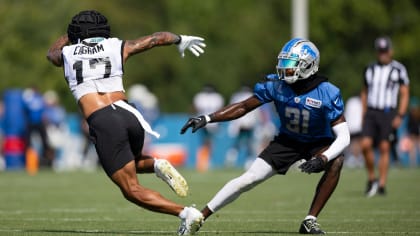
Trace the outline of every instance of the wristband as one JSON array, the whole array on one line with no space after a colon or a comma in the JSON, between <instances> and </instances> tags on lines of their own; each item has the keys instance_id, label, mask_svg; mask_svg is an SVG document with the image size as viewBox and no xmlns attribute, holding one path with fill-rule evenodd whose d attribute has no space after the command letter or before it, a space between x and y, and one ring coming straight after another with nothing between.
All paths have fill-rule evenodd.
<instances>
[{"instance_id":1,"label":"wristband","mask_svg":"<svg viewBox=\"0 0 420 236\"><path fill-rule=\"evenodd\" d=\"M322 154L315 155L315 158L321 158L323 160L325 164L328 162L329 162L329 158L323 154Z\"/></svg>"},{"instance_id":2,"label":"wristband","mask_svg":"<svg viewBox=\"0 0 420 236\"><path fill-rule=\"evenodd\" d=\"M207 123L209 123L211 120L210 116L208 115L206 115L204 116Z\"/></svg>"},{"instance_id":3,"label":"wristband","mask_svg":"<svg viewBox=\"0 0 420 236\"><path fill-rule=\"evenodd\" d=\"M179 39L178 40L174 42L174 44L178 44L176 45L180 44L181 40L182 42L182 38L181 35L177 35Z\"/></svg>"}]
</instances>

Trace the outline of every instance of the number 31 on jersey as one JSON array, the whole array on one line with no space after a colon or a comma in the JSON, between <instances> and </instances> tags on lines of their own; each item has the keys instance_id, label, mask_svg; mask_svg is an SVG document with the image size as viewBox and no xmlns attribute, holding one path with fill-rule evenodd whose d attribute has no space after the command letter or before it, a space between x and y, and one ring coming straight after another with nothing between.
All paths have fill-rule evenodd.
<instances>
[{"instance_id":1,"label":"number 31 on jersey","mask_svg":"<svg viewBox=\"0 0 420 236\"><path fill-rule=\"evenodd\" d=\"M290 131L296 133L308 134L309 121L310 119L310 113L308 110L304 109L301 110L297 108L293 107L286 107L285 110L285 117L289 119L289 121L286 125L286 128Z\"/></svg>"}]
</instances>

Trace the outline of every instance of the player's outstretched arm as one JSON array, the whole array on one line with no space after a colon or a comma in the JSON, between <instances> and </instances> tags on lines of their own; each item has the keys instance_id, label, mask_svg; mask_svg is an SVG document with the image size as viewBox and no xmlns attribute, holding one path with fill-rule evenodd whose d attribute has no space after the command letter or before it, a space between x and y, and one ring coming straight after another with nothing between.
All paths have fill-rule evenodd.
<instances>
[{"instance_id":1,"label":"player's outstretched arm","mask_svg":"<svg viewBox=\"0 0 420 236\"><path fill-rule=\"evenodd\" d=\"M154 34L142 37L135 40L127 40L125 43L123 57L124 62L131 56L142 52L152 48L156 46L163 46L168 45L177 44L178 49L182 57L184 57L184 51L187 49L191 51L194 55L198 56L205 51L202 49L206 46L204 43L204 39L199 37L192 36L178 35L168 32L156 32Z\"/></svg>"},{"instance_id":2,"label":"player's outstretched arm","mask_svg":"<svg viewBox=\"0 0 420 236\"><path fill-rule=\"evenodd\" d=\"M59 67L63 65L62 58L62 48L67 45L69 44L69 40L67 34L65 34L58 38L49 49L47 53L47 59L54 65Z\"/></svg>"},{"instance_id":3,"label":"player's outstretched arm","mask_svg":"<svg viewBox=\"0 0 420 236\"><path fill-rule=\"evenodd\" d=\"M247 99L238 103L231 104L209 115L203 115L196 117L190 118L182 128L180 133L183 134L191 127L193 133L199 129L203 127L210 122L217 122L233 120L239 118L243 116L249 112L263 104L256 96L252 96Z\"/></svg>"}]
</instances>

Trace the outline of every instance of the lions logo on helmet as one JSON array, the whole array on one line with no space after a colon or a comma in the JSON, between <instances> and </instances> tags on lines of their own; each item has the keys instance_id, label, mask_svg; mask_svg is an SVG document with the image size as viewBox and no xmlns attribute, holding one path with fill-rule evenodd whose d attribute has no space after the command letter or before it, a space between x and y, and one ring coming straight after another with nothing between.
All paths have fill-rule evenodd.
<instances>
[{"instance_id":1,"label":"lions logo on helmet","mask_svg":"<svg viewBox=\"0 0 420 236\"><path fill-rule=\"evenodd\" d=\"M87 38L97 37L110 38L110 27L108 24L107 18L103 15L97 11L93 10L89 10L87 11L82 11L73 17L70 24L68 25L67 32L69 39L72 44L75 44Z\"/></svg>"},{"instance_id":2,"label":"lions logo on helmet","mask_svg":"<svg viewBox=\"0 0 420 236\"><path fill-rule=\"evenodd\" d=\"M318 70L320 59L320 55L319 51L315 45L308 40L300 38L294 38L285 44L278 56L278 63L276 67L279 78L284 80L290 84L295 82L299 80L305 79L316 73Z\"/></svg>"}]
</instances>

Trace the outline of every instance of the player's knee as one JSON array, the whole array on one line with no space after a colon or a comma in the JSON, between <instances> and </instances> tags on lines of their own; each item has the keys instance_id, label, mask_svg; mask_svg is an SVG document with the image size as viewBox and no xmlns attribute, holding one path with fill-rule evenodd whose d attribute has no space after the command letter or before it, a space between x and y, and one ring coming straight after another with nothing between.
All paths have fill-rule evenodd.
<instances>
[{"instance_id":1,"label":"player's knee","mask_svg":"<svg viewBox=\"0 0 420 236\"><path fill-rule=\"evenodd\" d=\"M121 189L121 191L125 199L132 202L134 199L134 192L133 192L129 189Z\"/></svg>"},{"instance_id":2,"label":"player's knee","mask_svg":"<svg viewBox=\"0 0 420 236\"><path fill-rule=\"evenodd\" d=\"M139 190L137 186L133 185L131 185L121 188L121 191L125 199L131 202L139 201L138 200Z\"/></svg>"},{"instance_id":3,"label":"player's knee","mask_svg":"<svg viewBox=\"0 0 420 236\"><path fill-rule=\"evenodd\" d=\"M367 150L371 148L372 148L372 146L373 142L371 138L366 137L364 138L360 141L360 143L362 150Z\"/></svg>"},{"instance_id":4,"label":"player's knee","mask_svg":"<svg viewBox=\"0 0 420 236\"><path fill-rule=\"evenodd\" d=\"M242 191L247 191L249 190L259 183L260 181L257 176L253 173L247 173L249 172L245 173L241 176L238 179L239 183L239 187L241 190Z\"/></svg>"},{"instance_id":5,"label":"player's knee","mask_svg":"<svg viewBox=\"0 0 420 236\"><path fill-rule=\"evenodd\" d=\"M140 185L133 184L127 188L121 189L123 195L125 199L135 204L142 206L147 206L149 202L156 198L159 194L155 192L143 187Z\"/></svg>"},{"instance_id":6,"label":"player's knee","mask_svg":"<svg viewBox=\"0 0 420 236\"><path fill-rule=\"evenodd\" d=\"M333 174L339 174L343 166L344 161L344 157L345 156L341 155L339 156L333 160L332 160L328 171Z\"/></svg>"},{"instance_id":7,"label":"player's knee","mask_svg":"<svg viewBox=\"0 0 420 236\"><path fill-rule=\"evenodd\" d=\"M382 153L386 153L390 151L390 143L387 141L381 141L379 147L380 152Z\"/></svg>"}]
</instances>

